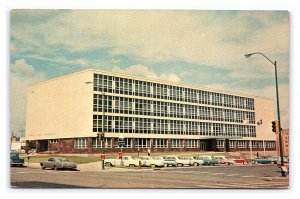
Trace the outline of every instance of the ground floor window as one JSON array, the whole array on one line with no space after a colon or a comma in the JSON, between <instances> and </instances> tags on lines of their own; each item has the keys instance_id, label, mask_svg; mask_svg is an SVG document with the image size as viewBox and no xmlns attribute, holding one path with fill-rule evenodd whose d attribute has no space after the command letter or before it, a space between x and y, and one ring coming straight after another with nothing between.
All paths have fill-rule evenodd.
<instances>
[{"instance_id":1,"label":"ground floor window","mask_svg":"<svg viewBox=\"0 0 300 199\"><path fill-rule=\"evenodd\" d=\"M186 148L198 148L198 140L194 139L190 139L186 140Z\"/></svg>"},{"instance_id":2,"label":"ground floor window","mask_svg":"<svg viewBox=\"0 0 300 199\"><path fill-rule=\"evenodd\" d=\"M171 148L182 148L183 146L183 140L179 139L172 139L171 142Z\"/></svg>"},{"instance_id":3,"label":"ground floor window","mask_svg":"<svg viewBox=\"0 0 300 199\"><path fill-rule=\"evenodd\" d=\"M77 138L75 139L74 148L81 149L87 148L87 144L88 146L87 142L87 138Z\"/></svg>"},{"instance_id":4,"label":"ground floor window","mask_svg":"<svg viewBox=\"0 0 300 199\"><path fill-rule=\"evenodd\" d=\"M167 139L155 139L154 144L154 148L167 148L168 147L167 143Z\"/></svg>"},{"instance_id":5,"label":"ground floor window","mask_svg":"<svg viewBox=\"0 0 300 199\"><path fill-rule=\"evenodd\" d=\"M263 141L257 141L257 148L264 148L263 145L264 145Z\"/></svg>"},{"instance_id":6,"label":"ground floor window","mask_svg":"<svg viewBox=\"0 0 300 199\"><path fill-rule=\"evenodd\" d=\"M216 140L216 147L219 148L224 148L224 140Z\"/></svg>"},{"instance_id":7,"label":"ground floor window","mask_svg":"<svg viewBox=\"0 0 300 199\"><path fill-rule=\"evenodd\" d=\"M48 141L50 142L48 143L55 144L53 143L58 143L58 139L52 139Z\"/></svg>"},{"instance_id":8,"label":"ground floor window","mask_svg":"<svg viewBox=\"0 0 300 199\"><path fill-rule=\"evenodd\" d=\"M137 137L136 142L135 148L150 148L151 146L150 139L142 138L138 138Z\"/></svg>"},{"instance_id":9,"label":"ground floor window","mask_svg":"<svg viewBox=\"0 0 300 199\"><path fill-rule=\"evenodd\" d=\"M92 147L95 148L102 148L102 141L98 140L100 139L94 138L93 137L92 143ZM112 148L112 138L105 138L104 140L105 148Z\"/></svg>"},{"instance_id":10,"label":"ground floor window","mask_svg":"<svg viewBox=\"0 0 300 199\"><path fill-rule=\"evenodd\" d=\"M123 146L123 148L132 148L132 139L130 138L126 138L124 139L125 143ZM116 138L115 144L115 148L122 148L120 147L119 147L117 139Z\"/></svg>"},{"instance_id":11,"label":"ground floor window","mask_svg":"<svg viewBox=\"0 0 300 199\"><path fill-rule=\"evenodd\" d=\"M247 141L246 141L241 140L237 141L237 147L240 148L246 148L247 144L246 143Z\"/></svg>"},{"instance_id":12,"label":"ground floor window","mask_svg":"<svg viewBox=\"0 0 300 199\"><path fill-rule=\"evenodd\" d=\"M266 148L275 148L275 142L271 141L267 141L269 142L266 142Z\"/></svg>"},{"instance_id":13,"label":"ground floor window","mask_svg":"<svg viewBox=\"0 0 300 199\"><path fill-rule=\"evenodd\" d=\"M234 140L230 140L229 143L229 148L236 148L236 141Z\"/></svg>"}]
</instances>

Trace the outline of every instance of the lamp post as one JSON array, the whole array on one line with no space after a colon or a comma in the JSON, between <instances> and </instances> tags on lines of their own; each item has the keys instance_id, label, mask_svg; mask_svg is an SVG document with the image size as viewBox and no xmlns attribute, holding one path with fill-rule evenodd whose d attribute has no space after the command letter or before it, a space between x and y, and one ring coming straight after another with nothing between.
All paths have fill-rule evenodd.
<instances>
[{"instance_id":1,"label":"lamp post","mask_svg":"<svg viewBox=\"0 0 300 199\"><path fill-rule=\"evenodd\" d=\"M105 145L105 102L104 104L105 100L105 93L101 91L102 97L102 114L103 112L102 117L102 130L103 134L102 141L102 157L101 155L102 163L102 170L106 169L105 168L104 165L104 161Z\"/></svg>"},{"instance_id":2,"label":"lamp post","mask_svg":"<svg viewBox=\"0 0 300 199\"><path fill-rule=\"evenodd\" d=\"M257 54L261 55L267 59L270 62L274 65L275 72L275 76L276 92L277 110L277 118L279 122L278 121L279 133L279 146L281 162L281 167L285 166L284 165L283 159L282 142L281 130L280 117L279 101L278 88L277 71L277 62L275 61L270 60L267 56L260 52L256 52L254 53L249 53L244 55L246 56L244 57L249 58L253 55ZM282 176L285 176L285 172L282 168L281 170Z\"/></svg>"}]
</instances>

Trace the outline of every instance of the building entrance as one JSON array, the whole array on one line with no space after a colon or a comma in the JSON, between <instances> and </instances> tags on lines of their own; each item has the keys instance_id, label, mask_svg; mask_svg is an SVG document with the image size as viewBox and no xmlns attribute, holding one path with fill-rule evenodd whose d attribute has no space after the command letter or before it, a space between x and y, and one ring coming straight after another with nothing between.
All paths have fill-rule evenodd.
<instances>
[{"instance_id":1,"label":"building entrance","mask_svg":"<svg viewBox=\"0 0 300 199\"><path fill-rule=\"evenodd\" d=\"M39 143L40 143L40 147L39 152L49 151L48 150L48 140L40 140Z\"/></svg>"},{"instance_id":2,"label":"building entrance","mask_svg":"<svg viewBox=\"0 0 300 199\"><path fill-rule=\"evenodd\" d=\"M207 151L207 145L206 141L200 141L200 151Z\"/></svg>"}]
</instances>

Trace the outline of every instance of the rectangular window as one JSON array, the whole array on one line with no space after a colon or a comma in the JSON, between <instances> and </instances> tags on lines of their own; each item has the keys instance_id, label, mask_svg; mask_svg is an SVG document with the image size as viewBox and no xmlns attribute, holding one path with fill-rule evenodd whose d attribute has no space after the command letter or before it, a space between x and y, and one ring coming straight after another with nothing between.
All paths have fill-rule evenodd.
<instances>
[{"instance_id":1,"label":"rectangular window","mask_svg":"<svg viewBox=\"0 0 300 199\"><path fill-rule=\"evenodd\" d=\"M95 148L102 148L102 141L98 140L100 139L94 138L92 140L92 147ZM104 140L105 148L112 148L112 138L105 138Z\"/></svg>"},{"instance_id":2,"label":"rectangular window","mask_svg":"<svg viewBox=\"0 0 300 199\"><path fill-rule=\"evenodd\" d=\"M172 139L171 142L171 148L182 148L183 146L183 140L181 139Z\"/></svg>"},{"instance_id":3,"label":"rectangular window","mask_svg":"<svg viewBox=\"0 0 300 199\"><path fill-rule=\"evenodd\" d=\"M48 143L55 144L53 143L58 143L58 139L52 139L48 141L50 142Z\"/></svg>"},{"instance_id":4,"label":"rectangular window","mask_svg":"<svg viewBox=\"0 0 300 199\"><path fill-rule=\"evenodd\" d=\"M229 148L236 148L236 141L234 140L230 140L229 143Z\"/></svg>"},{"instance_id":5,"label":"rectangular window","mask_svg":"<svg viewBox=\"0 0 300 199\"><path fill-rule=\"evenodd\" d=\"M216 147L219 148L224 148L224 140L216 140Z\"/></svg>"},{"instance_id":6,"label":"rectangular window","mask_svg":"<svg viewBox=\"0 0 300 199\"><path fill-rule=\"evenodd\" d=\"M167 144L167 139L155 139L154 144L154 148L167 148L168 147Z\"/></svg>"},{"instance_id":7,"label":"rectangular window","mask_svg":"<svg viewBox=\"0 0 300 199\"><path fill-rule=\"evenodd\" d=\"M238 140L237 143L237 148L246 148L247 146L247 141L242 140Z\"/></svg>"},{"instance_id":8,"label":"rectangular window","mask_svg":"<svg viewBox=\"0 0 300 199\"><path fill-rule=\"evenodd\" d=\"M186 148L198 148L199 147L198 142L198 140L194 139L190 139L186 140Z\"/></svg>"},{"instance_id":9,"label":"rectangular window","mask_svg":"<svg viewBox=\"0 0 300 199\"><path fill-rule=\"evenodd\" d=\"M150 139L142 138L136 138L136 143L135 148L150 148L151 147L150 143Z\"/></svg>"},{"instance_id":10,"label":"rectangular window","mask_svg":"<svg viewBox=\"0 0 300 199\"><path fill-rule=\"evenodd\" d=\"M75 138L74 147L74 148L79 149L83 149L87 148L87 138Z\"/></svg>"}]
</instances>

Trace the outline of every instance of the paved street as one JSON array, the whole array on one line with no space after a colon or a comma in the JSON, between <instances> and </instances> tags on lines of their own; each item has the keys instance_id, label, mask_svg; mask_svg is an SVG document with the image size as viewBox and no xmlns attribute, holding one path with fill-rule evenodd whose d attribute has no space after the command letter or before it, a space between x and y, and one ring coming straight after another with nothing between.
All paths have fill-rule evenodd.
<instances>
[{"instance_id":1,"label":"paved street","mask_svg":"<svg viewBox=\"0 0 300 199\"><path fill-rule=\"evenodd\" d=\"M284 178L280 177L280 169L275 165L239 165L237 166L209 166L172 168L172 167L157 169L128 169L110 168L103 171L65 171L43 170L36 168L25 167L21 168L15 167L11 168L11 182L12 188L192 188L196 189L203 188L241 188L245 189L258 188L288 188L288 177Z\"/></svg>"}]
</instances>

